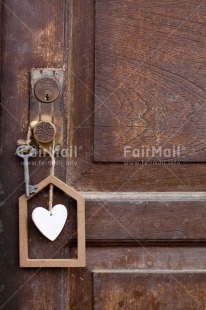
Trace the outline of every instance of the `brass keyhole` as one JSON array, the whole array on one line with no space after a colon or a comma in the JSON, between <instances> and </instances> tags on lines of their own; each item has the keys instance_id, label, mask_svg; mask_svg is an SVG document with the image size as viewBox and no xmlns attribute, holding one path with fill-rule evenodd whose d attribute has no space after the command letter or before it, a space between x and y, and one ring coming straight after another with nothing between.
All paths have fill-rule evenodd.
<instances>
[{"instance_id":1,"label":"brass keyhole","mask_svg":"<svg viewBox=\"0 0 206 310\"><path fill-rule=\"evenodd\" d=\"M36 97L40 102L49 103L53 102L59 97L60 93L60 88L58 83L55 79L51 78L43 78L36 82L36 83L34 87L34 93Z\"/></svg>"},{"instance_id":2,"label":"brass keyhole","mask_svg":"<svg viewBox=\"0 0 206 310\"><path fill-rule=\"evenodd\" d=\"M52 91L48 90L45 90L43 93L43 97L44 101L48 102L52 99L53 95Z\"/></svg>"}]
</instances>

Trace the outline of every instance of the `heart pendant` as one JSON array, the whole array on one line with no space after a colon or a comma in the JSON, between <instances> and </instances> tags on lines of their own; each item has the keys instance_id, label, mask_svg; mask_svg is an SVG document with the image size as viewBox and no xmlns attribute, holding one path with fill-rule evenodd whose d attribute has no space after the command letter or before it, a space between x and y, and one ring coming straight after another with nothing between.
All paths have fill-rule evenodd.
<instances>
[{"instance_id":1,"label":"heart pendant","mask_svg":"<svg viewBox=\"0 0 206 310\"><path fill-rule=\"evenodd\" d=\"M40 207L34 209L32 213L32 219L36 226L43 235L50 240L53 241L58 237L62 230L65 224L67 217L67 209L64 205L60 204L56 205L52 208L52 213L48 210L44 208Z\"/></svg>"}]
</instances>

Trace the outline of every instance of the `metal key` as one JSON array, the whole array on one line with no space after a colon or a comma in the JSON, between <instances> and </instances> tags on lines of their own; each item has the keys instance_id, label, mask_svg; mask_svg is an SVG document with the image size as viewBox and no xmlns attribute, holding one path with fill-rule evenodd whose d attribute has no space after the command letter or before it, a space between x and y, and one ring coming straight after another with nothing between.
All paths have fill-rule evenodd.
<instances>
[{"instance_id":1,"label":"metal key","mask_svg":"<svg viewBox=\"0 0 206 310\"><path fill-rule=\"evenodd\" d=\"M24 178L26 189L26 197L28 197L31 195L29 194L36 193L37 191L37 185L30 185L29 168L29 164L28 160L30 156L31 158L35 153L35 149L31 146L22 145L17 148L16 153L18 156L24 159Z\"/></svg>"}]
</instances>

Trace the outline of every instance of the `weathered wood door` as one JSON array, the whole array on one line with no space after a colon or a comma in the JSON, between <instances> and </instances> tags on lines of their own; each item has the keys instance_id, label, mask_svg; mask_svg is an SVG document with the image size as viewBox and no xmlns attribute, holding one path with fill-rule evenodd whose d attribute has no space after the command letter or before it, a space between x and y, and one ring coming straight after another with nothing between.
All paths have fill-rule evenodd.
<instances>
[{"instance_id":1,"label":"weathered wood door","mask_svg":"<svg viewBox=\"0 0 206 310\"><path fill-rule=\"evenodd\" d=\"M101 310L168 309L206 309L206 303L206 146L206 104L205 100L206 70L206 2L200 0L22 0L6 0L2 2L1 90L1 198L0 217L1 270L0 283L0 309L42 310L91 309ZM77 156L65 159L56 168L56 175L84 194L86 201L86 216L87 264L86 268L56 269L19 269L18 230L18 197L24 193L23 170L19 160L15 155L16 141L26 135L28 125L30 69L47 68L65 68L65 120L67 124L67 147L77 147ZM58 239L65 244L61 249L61 257L75 251L75 209L71 207L66 230ZM53 255L59 242L53 247L36 232L36 238L32 237L29 245L33 255ZM41 158L31 170L31 181L37 183L49 174L49 167ZM29 219L30 229L36 230Z\"/></svg>"}]
</instances>

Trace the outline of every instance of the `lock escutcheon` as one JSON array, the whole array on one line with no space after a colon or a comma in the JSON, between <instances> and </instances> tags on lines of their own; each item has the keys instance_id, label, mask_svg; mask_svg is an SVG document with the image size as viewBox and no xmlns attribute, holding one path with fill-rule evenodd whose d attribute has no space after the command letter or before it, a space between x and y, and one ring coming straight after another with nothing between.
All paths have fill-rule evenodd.
<instances>
[{"instance_id":1,"label":"lock escutcheon","mask_svg":"<svg viewBox=\"0 0 206 310\"><path fill-rule=\"evenodd\" d=\"M54 101L59 97L60 93L60 87L55 79L51 78L43 78L39 80L38 80L35 85L34 88L34 93L37 99L42 102L46 103L50 103Z\"/></svg>"},{"instance_id":2,"label":"lock escutcheon","mask_svg":"<svg viewBox=\"0 0 206 310\"><path fill-rule=\"evenodd\" d=\"M57 144L61 145L63 141L63 122L64 112L63 94L64 74L64 69L46 68L41 68L37 69L31 69L31 77L30 100L30 115L29 117L30 123L34 122L32 126L33 131L35 124L39 121L51 122L51 123L55 124L56 131L55 136L55 145ZM44 141L40 142L44 144L44 148L49 150L50 146L48 142ZM39 135L38 138L36 133L36 139L35 145L39 145L38 144ZM47 136L46 139L48 141Z\"/></svg>"}]
</instances>

